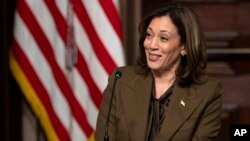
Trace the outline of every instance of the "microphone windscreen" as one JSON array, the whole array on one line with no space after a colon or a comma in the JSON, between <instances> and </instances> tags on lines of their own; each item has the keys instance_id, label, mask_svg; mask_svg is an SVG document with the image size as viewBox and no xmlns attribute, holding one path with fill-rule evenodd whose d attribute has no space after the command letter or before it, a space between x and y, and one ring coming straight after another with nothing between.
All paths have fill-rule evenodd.
<instances>
[{"instance_id":1,"label":"microphone windscreen","mask_svg":"<svg viewBox=\"0 0 250 141\"><path fill-rule=\"evenodd\" d=\"M117 78L120 78L122 74L121 71L117 71L115 74L116 79Z\"/></svg>"}]
</instances>

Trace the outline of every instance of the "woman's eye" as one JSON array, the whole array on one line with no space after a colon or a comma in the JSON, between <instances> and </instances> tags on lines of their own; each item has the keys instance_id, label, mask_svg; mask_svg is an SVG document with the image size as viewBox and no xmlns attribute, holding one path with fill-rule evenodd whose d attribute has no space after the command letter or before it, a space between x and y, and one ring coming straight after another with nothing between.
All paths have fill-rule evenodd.
<instances>
[{"instance_id":1,"label":"woman's eye","mask_svg":"<svg viewBox=\"0 0 250 141\"><path fill-rule=\"evenodd\" d=\"M146 35L147 39L148 38L152 36L151 34L147 32Z\"/></svg>"},{"instance_id":2,"label":"woman's eye","mask_svg":"<svg viewBox=\"0 0 250 141\"><path fill-rule=\"evenodd\" d=\"M159 38L163 41L167 41L169 39L165 37L161 37Z\"/></svg>"}]
</instances>

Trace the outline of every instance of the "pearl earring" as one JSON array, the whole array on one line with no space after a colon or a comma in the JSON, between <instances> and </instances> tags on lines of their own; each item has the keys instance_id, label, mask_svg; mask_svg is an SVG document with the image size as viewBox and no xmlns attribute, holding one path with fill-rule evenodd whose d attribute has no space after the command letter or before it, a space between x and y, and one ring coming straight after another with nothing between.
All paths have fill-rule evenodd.
<instances>
[{"instance_id":1,"label":"pearl earring","mask_svg":"<svg viewBox=\"0 0 250 141\"><path fill-rule=\"evenodd\" d=\"M182 52L181 55L184 56L187 54L184 52Z\"/></svg>"}]
</instances>

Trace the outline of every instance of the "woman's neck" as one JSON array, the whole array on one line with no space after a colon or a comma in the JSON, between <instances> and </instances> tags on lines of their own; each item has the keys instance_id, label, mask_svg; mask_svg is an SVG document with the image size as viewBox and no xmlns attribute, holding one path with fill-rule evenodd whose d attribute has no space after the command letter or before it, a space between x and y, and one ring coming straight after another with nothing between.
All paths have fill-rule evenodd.
<instances>
[{"instance_id":1,"label":"woman's neck","mask_svg":"<svg viewBox=\"0 0 250 141\"><path fill-rule=\"evenodd\" d=\"M175 71L169 71L162 74L158 74L153 72L153 76L154 76L155 83L160 84L164 84L162 83L167 84L172 84L175 80L176 76Z\"/></svg>"},{"instance_id":2,"label":"woman's neck","mask_svg":"<svg viewBox=\"0 0 250 141\"><path fill-rule=\"evenodd\" d=\"M163 73L160 74L156 72L152 71L154 77L155 87L156 97L154 98L158 99L172 86L174 82L176 77L175 72L176 71L167 71Z\"/></svg>"}]
</instances>

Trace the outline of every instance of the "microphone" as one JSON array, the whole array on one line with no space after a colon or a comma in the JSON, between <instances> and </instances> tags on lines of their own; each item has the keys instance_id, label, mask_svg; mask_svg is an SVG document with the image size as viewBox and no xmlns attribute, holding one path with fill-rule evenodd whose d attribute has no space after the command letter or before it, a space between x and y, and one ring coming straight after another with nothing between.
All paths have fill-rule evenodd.
<instances>
[{"instance_id":1,"label":"microphone","mask_svg":"<svg viewBox=\"0 0 250 141\"><path fill-rule=\"evenodd\" d=\"M109 141L108 128L109 130L109 121L111 109L113 99L114 95L113 97L114 93L114 91L116 84L117 79L120 78L122 73L119 71L118 70L115 74L115 78L113 87L111 95L111 99L109 104L109 108L108 112L107 119L105 126L104 141Z\"/></svg>"}]
</instances>

